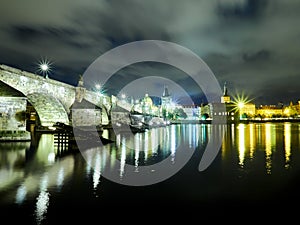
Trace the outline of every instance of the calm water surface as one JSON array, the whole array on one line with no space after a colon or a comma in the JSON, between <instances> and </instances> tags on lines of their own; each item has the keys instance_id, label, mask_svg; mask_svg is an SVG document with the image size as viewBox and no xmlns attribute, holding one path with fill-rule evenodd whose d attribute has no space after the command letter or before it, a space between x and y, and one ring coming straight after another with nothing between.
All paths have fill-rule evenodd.
<instances>
[{"instance_id":1,"label":"calm water surface","mask_svg":"<svg viewBox=\"0 0 300 225\"><path fill-rule=\"evenodd\" d=\"M113 135L106 131L102 135L115 141L114 143L89 149L84 152L84 156L79 152L70 150L62 151L58 150L52 134L44 134L39 137L34 137L32 142L8 143L0 143L0 217L7 219L12 223L18 221L30 224L56 224L59 220L68 222L83 218L88 222L101 217L104 208L117 213L129 209L142 211L145 206L154 205L153 211L172 208L186 207L218 210L245 207L252 207L253 209L286 207L299 202L300 154L300 123L261 123L257 124L239 124L226 126L226 133L221 149L213 162L205 171L199 172L198 166L210 135L216 128L210 125L189 124L185 125L174 125L164 128L153 129L146 132L133 135L123 134ZM126 168L128 164L134 166L136 174L144 165L152 165L165 159L172 165L179 161L176 157L176 149L181 145L188 151L194 151L193 156L179 172L164 181L148 186L128 186L119 184L103 177L101 171L108 170L116 172L121 181L126 175ZM145 215L151 213L145 209Z\"/></svg>"}]
</instances>

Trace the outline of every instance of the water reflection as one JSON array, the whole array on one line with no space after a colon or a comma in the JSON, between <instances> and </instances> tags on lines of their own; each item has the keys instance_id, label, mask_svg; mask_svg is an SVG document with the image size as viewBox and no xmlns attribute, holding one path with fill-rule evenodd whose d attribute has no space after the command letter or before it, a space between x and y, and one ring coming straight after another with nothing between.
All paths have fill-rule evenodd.
<instances>
[{"instance_id":1,"label":"water reflection","mask_svg":"<svg viewBox=\"0 0 300 225\"><path fill-rule=\"evenodd\" d=\"M245 154L245 125L243 124L239 124L238 129L238 135L239 139L238 137L239 143L238 147L239 153L239 164L242 168L244 164Z\"/></svg>"},{"instance_id":2,"label":"water reflection","mask_svg":"<svg viewBox=\"0 0 300 225\"><path fill-rule=\"evenodd\" d=\"M236 130L238 137L238 156L239 160L238 164L241 166L244 166L247 159L247 153L249 150L249 160L255 160L255 152L262 150L264 151L265 159L265 170L268 175L272 173L274 154L275 149L279 150L279 155L280 153L284 154L284 168L288 169L290 166L292 151L292 143L299 143L300 136L298 135L300 124L284 123L273 124L271 123L263 123L261 124L239 124ZM226 139L222 146L226 149ZM292 132L293 126L296 132ZM225 154L224 152L221 154Z\"/></svg>"},{"instance_id":3,"label":"water reflection","mask_svg":"<svg viewBox=\"0 0 300 225\"><path fill-rule=\"evenodd\" d=\"M22 204L24 201L25 200L27 191L25 186L23 185L22 185L17 189L16 198L15 202L18 204Z\"/></svg>"},{"instance_id":4,"label":"water reflection","mask_svg":"<svg viewBox=\"0 0 300 225\"><path fill-rule=\"evenodd\" d=\"M1 201L21 205L30 202L34 207L34 213L37 223L42 223L47 217L47 212L50 204L55 204L55 198L53 193L62 192L69 179L74 179L75 169L75 155L71 154L62 156L56 147L53 135L45 134L38 138L36 143L0 143L0 193ZM104 171L111 171L116 174L120 180L126 178L126 168L129 164L134 167L134 173L140 173L142 167L146 165L152 165L163 160L167 159L169 164L174 165L179 161L177 148L182 144L187 147L186 151L203 151L210 135L216 133L216 126L202 124L190 124L186 125L172 125L165 128L152 129L146 132L131 135L119 133L115 136L114 143L89 149L83 153L86 161L81 162L82 167L77 168L77 172L82 173L90 183L92 191L96 192L101 190L102 182L101 178ZM282 169L284 171L291 170L296 163L300 140L300 124L282 123L275 124L267 123L240 124L217 127L218 130L226 127L227 131L222 146L220 158L213 161L214 166L222 167L224 171L230 166L230 171L246 174L255 169L256 174L263 174L268 177L272 176ZM110 131L104 131L106 138L111 138ZM154 169L148 173L155 173ZM64 194L69 195L65 190Z\"/></svg>"},{"instance_id":5,"label":"water reflection","mask_svg":"<svg viewBox=\"0 0 300 225\"><path fill-rule=\"evenodd\" d=\"M268 174L271 174L272 164L272 137L271 139L272 135L271 124L267 123L266 125L265 123L265 149L266 163L265 167Z\"/></svg>"},{"instance_id":6,"label":"water reflection","mask_svg":"<svg viewBox=\"0 0 300 225\"><path fill-rule=\"evenodd\" d=\"M44 220L49 205L50 195L49 189L56 187L58 191L60 191L66 179L73 173L74 165L74 160L72 156L69 156L58 160L54 145L54 140L52 135L46 134L38 138L37 149L31 148L34 143L26 142L20 142L0 143L0 197L3 195L1 204L8 203L14 203L21 205L25 202L35 202L35 209L34 214L38 225Z\"/></svg>"},{"instance_id":7,"label":"water reflection","mask_svg":"<svg viewBox=\"0 0 300 225\"><path fill-rule=\"evenodd\" d=\"M37 224L40 224L44 218L45 215L47 211L49 204L49 197L50 195L48 191L47 190L49 178L47 173L46 173L41 177L40 181L40 185L39 189L40 192L37 198L35 211Z\"/></svg>"},{"instance_id":8,"label":"water reflection","mask_svg":"<svg viewBox=\"0 0 300 225\"><path fill-rule=\"evenodd\" d=\"M178 126L172 126L165 128L161 128L153 129L147 132L141 133L137 133L133 135L129 135L125 133L119 133L116 137L116 142L113 144L92 148L82 153L87 160L88 168L90 169L97 170L100 174L105 170L114 171L118 171L120 180L126 175L126 166L130 165L134 166L134 172L139 173L139 170L142 166L154 164L163 160L170 156L170 163L175 163L176 159L176 150L181 141L178 137L181 131L179 124ZM199 138L198 132L195 132L189 140L190 143L196 146ZM192 127L187 127L186 130L192 132L196 130ZM96 160L101 157L101 163Z\"/></svg>"},{"instance_id":9,"label":"water reflection","mask_svg":"<svg viewBox=\"0 0 300 225\"><path fill-rule=\"evenodd\" d=\"M284 147L285 151L285 168L288 169L290 165L289 162L290 164L291 150L291 124L289 123L285 123L284 126L284 143L285 149Z\"/></svg>"},{"instance_id":10,"label":"water reflection","mask_svg":"<svg viewBox=\"0 0 300 225\"><path fill-rule=\"evenodd\" d=\"M24 169L26 158L26 150L28 150L30 146L29 142L13 142L9 143L0 143L0 191L9 188L10 186L15 184L20 179L24 176ZM19 193L22 195L22 191Z\"/></svg>"},{"instance_id":11,"label":"water reflection","mask_svg":"<svg viewBox=\"0 0 300 225\"><path fill-rule=\"evenodd\" d=\"M250 142L250 150L249 155L250 159L253 159L254 155L255 145L256 147L255 142L255 124L249 124L249 134L250 138L249 136Z\"/></svg>"}]
</instances>

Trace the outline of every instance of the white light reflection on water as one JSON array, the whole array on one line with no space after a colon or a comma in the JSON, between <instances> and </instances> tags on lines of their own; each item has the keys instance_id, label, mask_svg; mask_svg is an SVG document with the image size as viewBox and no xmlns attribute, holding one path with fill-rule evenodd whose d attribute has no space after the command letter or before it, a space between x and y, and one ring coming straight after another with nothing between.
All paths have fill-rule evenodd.
<instances>
[{"instance_id":1,"label":"white light reflection on water","mask_svg":"<svg viewBox=\"0 0 300 225\"><path fill-rule=\"evenodd\" d=\"M145 132L144 139L145 137L144 146L144 158L145 162L146 162L148 158L149 146L149 136L148 138L149 132L147 132L146 134Z\"/></svg>"},{"instance_id":2,"label":"white light reflection on water","mask_svg":"<svg viewBox=\"0 0 300 225\"><path fill-rule=\"evenodd\" d=\"M126 174L126 168L127 164L133 165L135 167L134 172L139 172L140 168L146 165L150 165L154 162L158 162L171 155L171 163L175 163L175 156L179 141L177 137L179 131L178 126L171 126L173 127L159 128L150 130L143 133L137 133L131 136L124 134L117 134L115 143L93 148L84 152L84 156L87 160L88 168L100 172L93 177L98 181L103 173L108 170L117 174L121 181ZM197 129L195 129L196 134L192 134L192 144L199 140ZM102 162L100 163L94 163L95 160ZM95 182L93 181L95 189L96 187ZM129 147L133 145L133 149ZM155 172L153 169L151 172Z\"/></svg>"},{"instance_id":3,"label":"white light reflection on water","mask_svg":"<svg viewBox=\"0 0 300 225\"><path fill-rule=\"evenodd\" d=\"M135 172L138 172L139 159L140 149L140 144L142 144L142 142L140 140L140 133L138 133L134 135L134 152L135 150L134 158L135 162L134 164L136 169Z\"/></svg>"},{"instance_id":4,"label":"white light reflection on water","mask_svg":"<svg viewBox=\"0 0 300 225\"><path fill-rule=\"evenodd\" d=\"M172 126L171 129L170 141L171 145L170 144L171 156L171 162L174 163L175 163L175 159L176 147L177 149L176 144L176 127L174 126Z\"/></svg>"},{"instance_id":5,"label":"white light reflection on water","mask_svg":"<svg viewBox=\"0 0 300 225\"><path fill-rule=\"evenodd\" d=\"M39 224L42 222L45 217L44 215L46 214L49 204L50 193L47 191L48 181L48 175L46 172L41 179L40 182L40 193L37 198L35 213L37 224Z\"/></svg>"},{"instance_id":6,"label":"white light reflection on water","mask_svg":"<svg viewBox=\"0 0 300 225\"><path fill-rule=\"evenodd\" d=\"M58 172L57 179L57 186L60 190L63 184L64 178L64 169L65 168L61 167Z\"/></svg>"},{"instance_id":7,"label":"white light reflection on water","mask_svg":"<svg viewBox=\"0 0 300 225\"><path fill-rule=\"evenodd\" d=\"M193 143L192 142L193 138L192 127L194 125L190 124L188 126L188 135L189 145L190 149L193 145L192 146Z\"/></svg>"},{"instance_id":8,"label":"white light reflection on water","mask_svg":"<svg viewBox=\"0 0 300 225\"><path fill-rule=\"evenodd\" d=\"M101 152L99 151L97 151L95 156L95 160L93 172L93 188L96 189L100 181L102 167L100 166L102 166L101 159L101 154L100 156ZM102 152L104 152L103 150Z\"/></svg>"},{"instance_id":9,"label":"white light reflection on water","mask_svg":"<svg viewBox=\"0 0 300 225\"><path fill-rule=\"evenodd\" d=\"M41 191L38 197L37 198L36 208L35 212L37 224L41 224L41 223L45 218L45 214L47 211L49 203L49 196L50 196L49 192L45 191Z\"/></svg>"},{"instance_id":10,"label":"white light reflection on water","mask_svg":"<svg viewBox=\"0 0 300 225\"><path fill-rule=\"evenodd\" d=\"M80 160L76 162L76 170L73 155L68 155L49 162L49 153L52 154L52 148L46 145L47 141L43 140L44 144L28 156L24 148L11 150L6 146L0 153L0 191L6 195L2 197L9 199L10 203L18 204L18 208L30 206L37 223L47 223L47 217L54 215L47 213L50 205L52 211L58 204L56 200L57 195L63 194L70 198L69 187L61 188L74 182L68 182L68 178L74 179L74 171L81 172L84 180L83 184L78 184L78 191L88 180L92 194L102 183L106 185L106 179L101 180L101 172L105 169L114 170L117 177L123 178L126 174L126 163L142 167L143 159L146 165L154 163L171 153L172 159L170 163L175 162L176 150L178 146L178 142L186 140L184 144L201 145L207 141L209 129L209 125L191 125L192 139L190 139L189 125L173 125L163 129L150 130L136 137L120 136L115 143L100 147L91 154L86 156L87 160L87 168ZM300 157L298 158L300 138L300 125L293 123L259 123L255 124L244 124L238 128L229 124L226 139L223 144L222 161L216 159L214 166L228 176L224 179L229 180L236 175L235 170L245 175L239 182L245 182L245 187L260 192L260 182L268 182L276 178L276 182L270 183L270 188L276 188L277 181L283 185L290 181L282 176L282 170L287 175L295 173ZM136 150L125 148L129 140L139 149L139 157ZM162 136L165 142L160 141L159 149L157 143ZM204 182L195 183L201 189ZM90 173L87 180L85 176L86 171ZM100 193L106 195L105 188ZM233 134L236 137L231 143ZM265 176L271 172L273 176ZM164 136L158 132L165 132ZM137 141L143 143L138 145Z\"/></svg>"},{"instance_id":11,"label":"white light reflection on water","mask_svg":"<svg viewBox=\"0 0 300 225\"><path fill-rule=\"evenodd\" d=\"M120 178L122 178L123 177L126 163L126 139L124 136L122 139L121 152L120 167Z\"/></svg>"},{"instance_id":12,"label":"white light reflection on water","mask_svg":"<svg viewBox=\"0 0 300 225\"><path fill-rule=\"evenodd\" d=\"M24 201L26 197L27 191L25 186L24 185L23 183L17 190L16 199L16 203L18 204L22 204Z\"/></svg>"},{"instance_id":13,"label":"white light reflection on water","mask_svg":"<svg viewBox=\"0 0 300 225\"><path fill-rule=\"evenodd\" d=\"M156 154L158 149L157 150L158 145L157 147L158 138L157 137L158 133L158 129L153 129L155 130L151 130L151 146L152 154Z\"/></svg>"}]
</instances>

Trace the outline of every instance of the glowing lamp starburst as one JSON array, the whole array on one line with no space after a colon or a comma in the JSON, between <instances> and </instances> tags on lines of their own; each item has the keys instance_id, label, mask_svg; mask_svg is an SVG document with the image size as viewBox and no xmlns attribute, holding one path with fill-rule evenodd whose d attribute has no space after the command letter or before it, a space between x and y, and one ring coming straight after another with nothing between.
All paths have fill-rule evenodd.
<instances>
[{"instance_id":1,"label":"glowing lamp starburst","mask_svg":"<svg viewBox=\"0 0 300 225\"><path fill-rule=\"evenodd\" d=\"M38 70L44 77L48 77L48 75L51 71L51 63L47 60L41 60L38 64Z\"/></svg>"},{"instance_id":2,"label":"glowing lamp starburst","mask_svg":"<svg viewBox=\"0 0 300 225\"><path fill-rule=\"evenodd\" d=\"M247 97L244 93L240 94L237 94L237 95L233 97L233 103L235 106L235 111L238 111L245 107L245 105L252 101L254 99L249 99L248 95Z\"/></svg>"},{"instance_id":3,"label":"glowing lamp starburst","mask_svg":"<svg viewBox=\"0 0 300 225\"><path fill-rule=\"evenodd\" d=\"M245 104L244 102L238 102L237 104L238 108L243 108Z\"/></svg>"},{"instance_id":4,"label":"glowing lamp starburst","mask_svg":"<svg viewBox=\"0 0 300 225\"><path fill-rule=\"evenodd\" d=\"M44 71L48 71L49 67L48 64L41 64L40 67L41 70Z\"/></svg>"}]
</instances>

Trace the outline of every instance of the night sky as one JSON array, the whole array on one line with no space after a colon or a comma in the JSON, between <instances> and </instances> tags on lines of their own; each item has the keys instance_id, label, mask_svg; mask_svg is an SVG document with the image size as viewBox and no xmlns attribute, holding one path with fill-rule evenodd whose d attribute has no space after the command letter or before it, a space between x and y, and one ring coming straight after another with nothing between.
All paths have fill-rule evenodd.
<instances>
[{"instance_id":1,"label":"night sky","mask_svg":"<svg viewBox=\"0 0 300 225\"><path fill-rule=\"evenodd\" d=\"M45 58L52 63L52 69L48 77L75 85L77 82L79 74L83 74L90 64L101 55L112 48L134 41L145 40L161 40L173 42L189 49L201 57L213 72L222 87L226 81L230 95L243 94L252 98L255 104L276 104L280 101L287 105L292 100L295 104L300 98L300 30L299 26L300 16L300 0L197 0L186 1L172 0L150 0L53 0L49 1L33 0L20 1L16 0L2 0L0 10L0 63L8 65L31 72L38 73L38 62ZM191 83L187 75L178 69L156 63L141 63L124 68L112 77L111 81L105 84L105 91L110 94L117 94L123 91L131 95L135 94L142 95L145 91L152 95L162 95L164 85L170 86L170 91L176 99L182 100L183 90L189 94L195 103L205 101L202 92ZM158 76L162 79L148 79L132 83L134 79L148 76ZM126 85L130 87L125 91L121 89ZM178 86L171 85L176 82Z\"/></svg>"}]
</instances>

